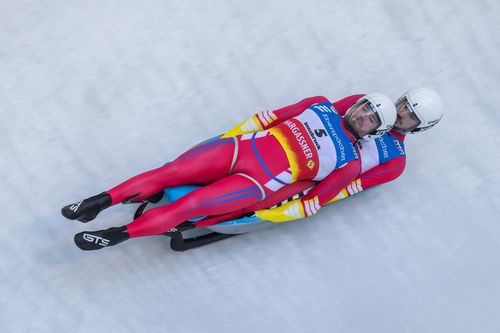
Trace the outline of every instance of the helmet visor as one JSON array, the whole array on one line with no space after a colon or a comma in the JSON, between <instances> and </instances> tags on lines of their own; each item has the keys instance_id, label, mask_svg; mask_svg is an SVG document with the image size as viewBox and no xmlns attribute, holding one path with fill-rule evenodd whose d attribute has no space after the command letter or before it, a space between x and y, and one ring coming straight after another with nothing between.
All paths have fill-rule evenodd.
<instances>
[{"instance_id":1,"label":"helmet visor","mask_svg":"<svg viewBox=\"0 0 500 333\"><path fill-rule=\"evenodd\" d=\"M357 102L348 110L346 114L348 124L354 131L360 139L366 135L374 133L380 127L382 123L380 118L375 108L367 99L362 99Z\"/></svg>"},{"instance_id":2,"label":"helmet visor","mask_svg":"<svg viewBox=\"0 0 500 333\"><path fill-rule=\"evenodd\" d=\"M405 133L410 132L416 128L421 124L421 121L415 112L412 106L409 102L406 96L402 96L396 103L397 117L396 122L394 128L401 132Z\"/></svg>"}]
</instances>

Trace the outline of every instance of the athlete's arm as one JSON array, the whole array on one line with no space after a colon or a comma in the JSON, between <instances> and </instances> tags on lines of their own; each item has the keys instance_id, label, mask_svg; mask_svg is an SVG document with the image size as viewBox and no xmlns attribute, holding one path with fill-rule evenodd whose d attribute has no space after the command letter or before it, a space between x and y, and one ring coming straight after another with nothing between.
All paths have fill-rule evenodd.
<instances>
[{"instance_id":1,"label":"athlete's arm","mask_svg":"<svg viewBox=\"0 0 500 333\"><path fill-rule=\"evenodd\" d=\"M396 179L402 174L405 168L406 162L405 156L400 156L377 166L364 173L350 184L339 192L338 195L328 202L328 204L338 201L368 189L372 187L386 183Z\"/></svg>"},{"instance_id":2,"label":"athlete's arm","mask_svg":"<svg viewBox=\"0 0 500 333\"><path fill-rule=\"evenodd\" d=\"M377 166L361 175L361 181L362 189L367 189L371 187L392 181L399 177L403 172L405 168L406 162L406 156L400 156L380 165Z\"/></svg>"},{"instance_id":3,"label":"athlete's arm","mask_svg":"<svg viewBox=\"0 0 500 333\"><path fill-rule=\"evenodd\" d=\"M303 197L276 208L264 210L256 211L256 215L262 219L274 222L283 222L290 221L310 216L316 214L320 208L336 197L339 192L353 181L360 173L361 164L359 160L355 160L348 163L344 166L334 171L318 184L309 192Z\"/></svg>"},{"instance_id":4,"label":"athlete's arm","mask_svg":"<svg viewBox=\"0 0 500 333\"><path fill-rule=\"evenodd\" d=\"M268 129L288 119L298 115L310 106L317 103L329 102L327 98L322 96L317 96L304 99L297 103L272 111L266 110L258 112L250 118L237 125L221 137L224 138Z\"/></svg>"}]
</instances>

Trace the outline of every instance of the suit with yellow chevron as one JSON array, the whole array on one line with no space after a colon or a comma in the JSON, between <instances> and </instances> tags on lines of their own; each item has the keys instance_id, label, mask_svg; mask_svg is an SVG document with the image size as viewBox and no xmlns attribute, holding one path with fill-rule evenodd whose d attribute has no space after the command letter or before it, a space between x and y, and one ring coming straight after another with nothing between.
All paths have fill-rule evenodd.
<instances>
[{"instance_id":1,"label":"suit with yellow chevron","mask_svg":"<svg viewBox=\"0 0 500 333\"><path fill-rule=\"evenodd\" d=\"M275 222L282 222L307 217L317 213L320 208L336 198L340 192L356 179L360 172L361 166L357 149L355 144L356 139L346 127L343 118L338 114L333 105L327 98L319 96L306 99L292 105L273 111L261 111L235 127L222 137L229 137L254 133L270 132L279 142L286 154L290 168L272 178L265 186L276 191L284 185L303 180L312 180L317 185L304 196L272 210L263 210L255 212L263 219Z\"/></svg>"}]
</instances>

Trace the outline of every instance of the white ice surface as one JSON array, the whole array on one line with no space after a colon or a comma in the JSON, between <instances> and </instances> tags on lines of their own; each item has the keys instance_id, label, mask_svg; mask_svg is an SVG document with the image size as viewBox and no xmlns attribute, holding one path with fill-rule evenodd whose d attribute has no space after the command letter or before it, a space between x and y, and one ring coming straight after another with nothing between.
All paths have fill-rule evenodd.
<instances>
[{"instance_id":1,"label":"white ice surface","mask_svg":"<svg viewBox=\"0 0 500 333\"><path fill-rule=\"evenodd\" d=\"M2 0L0 4L0 166L1 177L0 278L0 332L493 332L500 332L499 134L500 124L500 4L497 0L456 1L411 0L345 1L208 1L112 0L106 1ZM193 144L224 131L260 109L279 107L309 96L324 95L334 100L354 93L379 91L396 99L405 89L426 84L443 94L447 113L436 129L407 139L408 164L404 175L396 181L321 211L309 220L241 236L185 253L170 252L166 237L136 239L103 251L81 252L71 241L76 232L120 225L130 221L133 207L118 205L87 225L65 220L58 211L65 204L100 192L135 174L169 161Z\"/></svg>"}]
</instances>

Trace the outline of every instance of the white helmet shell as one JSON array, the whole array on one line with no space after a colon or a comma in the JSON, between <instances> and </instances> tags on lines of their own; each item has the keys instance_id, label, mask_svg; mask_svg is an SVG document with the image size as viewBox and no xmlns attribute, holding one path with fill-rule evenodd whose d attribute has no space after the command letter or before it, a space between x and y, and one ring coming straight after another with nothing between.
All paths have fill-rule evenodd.
<instances>
[{"instance_id":1,"label":"white helmet shell","mask_svg":"<svg viewBox=\"0 0 500 333\"><path fill-rule=\"evenodd\" d=\"M392 100L387 96L383 94L379 93L372 93L366 95L361 98L347 111L346 115L349 114L350 109L354 109L359 105L363 103L368 102L371 106L374 112L379 120L379 125L374 129L360 138L365 139L373 139L378 137L384 134L390 130L393 126L396 120L397 114L396 109Z\"/></svg>"},{"instance_id":2,"label":"white helmet shell","mask_svg":"<svg viewBox=\"0 0 500 333\"><path fill-rule=\"evenodd\" d=\"M440 121L443 115L443 103L441 97L432 89L420 87L415 89L410 90L401 96L396 103L396 105L406 100L410 108L421 122L415 127L405 133L416 133L427 130L431 128Z\"/></svg>"}]
</instances>

